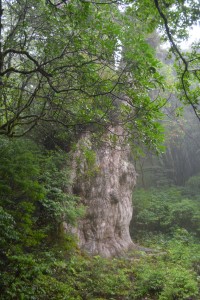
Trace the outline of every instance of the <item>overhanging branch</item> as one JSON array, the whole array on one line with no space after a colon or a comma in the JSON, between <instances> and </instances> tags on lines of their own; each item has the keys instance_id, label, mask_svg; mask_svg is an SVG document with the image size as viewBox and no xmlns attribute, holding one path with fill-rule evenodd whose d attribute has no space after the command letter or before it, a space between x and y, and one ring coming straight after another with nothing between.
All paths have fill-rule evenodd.
<instances>
[{"instance_id":1,"label":"overhanging branch","mask_svg":"<svg viewBox=\"0 0 200 300\"><path fill-rule=\"evenodd\" d=\"M184 95L188 102L192 107L196 116L200 122L200 117L197 110L197 107L193 102L188 93L187 89L185 85L185 76L187 73L194 72L189 70L189 62L191 61L187 61L183 55L174 41L168 22L168 20L166 16L163 12L159 4L159 0L154 0L155 5L158 12L161 18L163 19L166 33L169 40L172 46L173 51L175 55L177 55L182 62L184 66L183 73L182 71L181 78L181 82L183 89Z\"/></svg>"},{"instance_id":2,"label":"overhanging branch","mask_svg":"<svg viewBox=\"0 0 200 300\"><path fill-rule=\"evenodd\" d=\"M43 76L48 77L52 77L52 75L48 73L44 70L36 59L29 54L30 53L24 50L8 49L2 53L2 55L4 58L9 54L11 53L12 54L24 55L25 56L37 66L37 70L36 68L35 71L36 71L40 72ZM23 72L14 68L9 68L12 69L9 71L21 73ZM9 72L5 71L1 73L1 76ZM29 74L34 72L34 70L33 71L28 71L26 72L30 72L25 74Z\"/></svg>"}]
</instances>

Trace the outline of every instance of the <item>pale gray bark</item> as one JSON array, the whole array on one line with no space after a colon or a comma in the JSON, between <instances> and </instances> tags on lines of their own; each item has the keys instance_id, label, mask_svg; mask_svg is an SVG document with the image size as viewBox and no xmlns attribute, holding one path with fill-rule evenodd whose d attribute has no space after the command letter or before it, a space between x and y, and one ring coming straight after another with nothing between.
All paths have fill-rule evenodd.
<instances>
[{"instance_id":1,"label":"pale gray bark","mask_svg":"<svg viewBox=\"0 0 200 300\"><path fill-rule=\"evenodd\" d=\"M79 142L74 156L73 167L73 191L80 196L82 201L87 208L85 217L80 221L75 231L78 236L79 246L92 255L100 255L104 257L109 257L123 254L127 250L134 246L129 233L129 226L132 216L132 194L133 188L136 182L136 174L134 166L130 159L130 151L129 146L111 146L111 142L107 138L107 143L103 143L99 148L95 150L96 154L95 165L89 168L86 158L83 156L81 147L87 147L91 149L90 136L85 136ZM122 134L122 128L113 128L116 134Z\"/></svg>"}]
</instances>

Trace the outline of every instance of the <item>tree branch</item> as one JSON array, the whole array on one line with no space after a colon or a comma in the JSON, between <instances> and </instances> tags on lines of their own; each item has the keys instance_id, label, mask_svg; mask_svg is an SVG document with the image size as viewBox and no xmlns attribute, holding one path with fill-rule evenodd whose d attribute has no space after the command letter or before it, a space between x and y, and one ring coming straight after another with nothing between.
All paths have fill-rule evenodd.
<instances>
[{"instance_id":1,"label":"tree branch","mask_svg":"<svg viewBox=\"0 0 200 300\"><path fill-rule=\"evenodd\" d=\"M171 33L170 28L168 24L168 20L166 16L161 9L159 5L159 0L154 0L155 5L158 12L162 19L163 19L166 32L166 33L171 44L174 52L174 54L175 52L183 63L184 64L184 68L183 72L181 76L181 82L183 89L185 97L190 105L191 105L193 109L195 114L199 121L200 121L200 117L197 111L197 107L196 106L190 98L187 91L185 84L185 79L184 79L187 72L189 73L190 72L188 68L189 64L189 63L182 54L178 47L174 41L173 37Z\"/></svg>"},{"instance_id":2,"label":"tree branch","mask_svg":"<svg viewBox=\"0 0 200 300\"><path fill-rule=\"evenodd\" d=\"M33 58L28 52L24 50L8 49L6 50L2 53L2 54L5 59L6 55L10 54L10 53L14 54L23 55L25 56L34 63L37 67L37 69L35 69L43 75L43 76L48 77L52 77L52 75L46 72L41 66L36 59ZM18 71L13 71L17 69L11 68L13 72L17 72ZM26 74L31 74L29 73L28 73ZM6 72L5 70L4 72ZM32 74L32 71L31 72Z\"/></svg>"}]
</instances>

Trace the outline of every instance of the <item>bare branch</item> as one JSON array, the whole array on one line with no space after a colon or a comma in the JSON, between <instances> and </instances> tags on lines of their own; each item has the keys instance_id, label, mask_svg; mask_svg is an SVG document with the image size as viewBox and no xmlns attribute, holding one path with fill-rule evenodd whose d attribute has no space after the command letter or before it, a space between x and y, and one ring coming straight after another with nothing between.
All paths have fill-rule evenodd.
<instances>
[{"instance_id":1,"label":"bare branch","mask_svg":"<svg viewBox=\"0 0 200 300\"><path fill-rule=\"evenodd\" d=\"M6 55L10 54L8 53L23 55L25 56L34 63L37 67L37 71L41 73L43 76L48 77L52 77L52 75L46 72L41 66L36 59L33 58L28 52L24 50L8 49L6 50L2 53L3 57L6 57ZM13 69L12 71L14 72Z\"/></svg>"}]
</instances>

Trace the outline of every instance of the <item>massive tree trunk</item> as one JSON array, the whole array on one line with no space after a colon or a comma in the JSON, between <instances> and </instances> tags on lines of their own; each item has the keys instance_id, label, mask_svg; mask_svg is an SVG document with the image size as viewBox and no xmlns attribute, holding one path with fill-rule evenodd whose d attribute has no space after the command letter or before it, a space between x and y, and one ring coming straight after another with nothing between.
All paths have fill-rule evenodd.
<instances>
[{"instance_id":1,"label":"massive tree trunk","mask_svg":"<svg viewBox=\"0 0 200 300\"><path fill-rule=\"evenodd\" d=\"M80 221L76 230L78 237L80 247L93 255L100 255L104 257L108 257L120 255L134 246L129 233L129 226L132 216L132 194L133 188L136 182L136 172L131 158L129 146L123 146L123 137L120 145L112 145L108 138L102 145L95 150L95 156L93 160L88 159L83 153L83 149L92 149L92 145L90 141L90 135L82 137L78 144L73 163L73 192L81 197L82 202L86 207L86 216ZM119 127L112 129L118 136L123 134L122 128Z\"/></svg>"}]
</instances>

